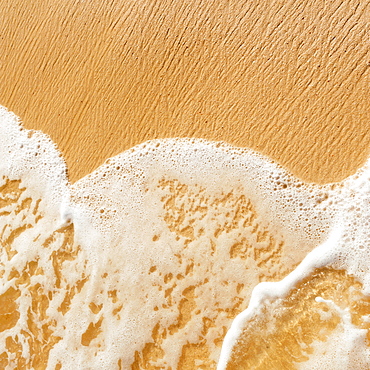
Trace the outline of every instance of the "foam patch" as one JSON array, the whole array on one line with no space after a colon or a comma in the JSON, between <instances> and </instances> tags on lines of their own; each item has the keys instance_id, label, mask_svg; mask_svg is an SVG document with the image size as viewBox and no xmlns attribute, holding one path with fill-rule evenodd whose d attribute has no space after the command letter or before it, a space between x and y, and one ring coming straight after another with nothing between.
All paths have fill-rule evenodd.
<instances>
[{"instance_id":1,"label":"foam patch","mask_svg":"<svg viewBox=\"0 0 370 370\"><path fill-rule=\"evenodd\" d=\"M311 333L312 341L290 343L303 356L286 360L293 366L316 363L326 356L342 356L345 364L350 363L352 343L365 342L368 330L363 310L352 310L359 320L348 325L348 317L338 314L357 301L366 307L369 278L366 266L369 259L367 227L368 171L366 166L354 176L339 184L320 186L303 183L274 162L250 150L198 139L177 139L155 140L137 146L107 161L95 171L73 185L68 184L65 163L52 141L41 132L25 130L13 114L1 107L0 114L0 364L2 368L183 369L225 369L238 358L240 369L247 363L245 357L257 359L265 338L249 325L258 316L271 329L266 335L284 327L284 320L295 307L301 307L293 314L297 317L313 310L321 313L316 323L327 334L309 332L313 322L297 321L294 327ZM334 275L348 297L339 303L331 294L337 288L327 283ZM278 352L281 359L286 355L272 344L264 360L267 368ZM349 350L338 352L330 348L338 337ZM368 364L367 348L364 343L360 364ZM326 294L313 293L321 283L327 286ZM328 351L322 351L322 343L328 343ZM297 302L306 302L308 306L296 306ZM307 292L301 296L294 289ZM306 282L305 290L298 286ZM268 340L277 340L275 334Z\"/></svg>"}]
</instances>

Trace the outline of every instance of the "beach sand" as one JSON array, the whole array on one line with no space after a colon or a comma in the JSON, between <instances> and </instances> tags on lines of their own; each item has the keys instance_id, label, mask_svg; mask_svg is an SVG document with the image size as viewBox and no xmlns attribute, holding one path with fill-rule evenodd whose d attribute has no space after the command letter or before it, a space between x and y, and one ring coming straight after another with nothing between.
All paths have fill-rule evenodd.
<instances>
[{"instance_id":1,"label":"beach sand","mask_svg":"<svg viewBox=\"0 0 370 370\"><path fill-rule=\"evenodd\" d=\"M192 137L225 142L237 146L251 148L272 158L302 180L321 184L339 181L356 172L369 156L370 140L370 98L369 85L370 57L368 33L369 5L355 1L324 3L318 0L298 2L238 0L142 1L97 1L93 2L52 0L28 2L13 0L3 2L0 18L0 103L21 117L25 128L39 130L49 135L61 151L67 163L69 179L73 183L92 172L108 158L147 140L159 138ZM196 358L208 358L204 348L195 346L188 349L190 362L182 365L182 369L192 369ZM321 273L336 282L347 279L329 271ZM133 368L146 368L145 361L140 359Z\"/></svg>"},{"instance_id":2,"label":"beach sand","mask_svg":"<svg viewBox=\"0 0 370 370\"><path fill-rule=\"evenodd\" d=\"M21 117L26 128L39 129L51 136L66 158L72 183L91 172L108 158L148 139L170 137L198 137L214 140L222 140L237 146L246 146L266 154L306 181L325 183L340 180L353 173L367 158L370 144L369 41L369 7L367 3L334 1L325 4L318 0L301 2L261 1L105 1L95 2L50 0L27 2L17 0L4 2L1 13L0 64L0 103Z\"/></svg>"}]
</instances>

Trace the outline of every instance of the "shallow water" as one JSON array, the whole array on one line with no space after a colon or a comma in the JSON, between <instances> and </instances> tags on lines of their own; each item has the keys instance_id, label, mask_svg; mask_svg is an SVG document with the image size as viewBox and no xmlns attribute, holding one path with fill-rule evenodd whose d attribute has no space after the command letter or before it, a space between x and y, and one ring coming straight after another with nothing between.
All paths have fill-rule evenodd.
<instances>
[{"instance_id":1,"label":"shallow water","mask_svg":"<svg viewBox=\"0 0 370 370\"><path fill-rule=\"evenodd\" d=\"M52 141L42 133L23 129L16 117L2 108L0 112L0 223L1 258L0 271L0 364L2 368L69 369L216 369L262 369L329 368L368 369L369 308L368 235L369 172L366 166L355 175L341 183L322 186L303 183L272 161L252 151L204 140L174 139L150 141L112 158L91 174L72 185L68 183L65 163Z\"/></svg>"}]
</instances>

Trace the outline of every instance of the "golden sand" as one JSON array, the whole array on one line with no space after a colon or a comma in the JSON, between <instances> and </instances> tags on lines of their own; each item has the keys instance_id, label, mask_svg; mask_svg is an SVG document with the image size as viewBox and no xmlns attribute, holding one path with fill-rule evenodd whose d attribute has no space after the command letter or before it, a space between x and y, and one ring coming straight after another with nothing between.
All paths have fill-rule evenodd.
<instances>
[{"instance_id":1,"label":"golden sand","mask_svg":"<svg viewBox=\"0 0 370 370\"><path fill-rule=\"evenodd\" d=\"M65 155L72 182L91 172L107 158L146 140L156 138L187 136L226 141L237 146L247 146L269 155L302 179L322 183L340 180L355 171L367 158L370 143L369 42L368 35L369 3L354 1L277 1L227 0L101 1L92 2L55 0L25 2L21 0L11 0L2 3L0 30L0 102L21 117L26 128L39 129L51 136Z\"/></svg>"},{"instance_id":2,"label":"golden sand","mask_svg":"<svg viewBox=\"0 0 370 370\"><path fill-rule=\"evenodd\" d=\"M43 130L56 142L67 162L70 180L74 182L92 171L109 157L149 139L171 137L200 137L212 140L222 140L237 146L247 146L270 156L303 180L321 183L338 181L353 173L368 158L370 142L370 101L369 84L370 58L368 34L369 5L365 2L319 1L203 1L199 0L179 1L105 1L95 2L51 0L30 2L14 0L3 2L0 17L0 102L21 117L26 128ZM295 350L299 358L304 360L305 356L292 338L286 336L292 329L285 324L285 310L281 310L281 335L273 348L257 358L239 348L232 368L252 368L248 361L260 361L259 369L270 368L272 361L289 369L293 361L284 350L287 346ZM343 272L326 269L316 272L311 280L302 282L302 292L293 291L284 307L301 300L306 291L320 291L324 296L333 297L333 289L339 281L343 283L344 295L349 295L349 286L360 289L360 284ZM27 339L38 362L32 363L33 368L44 368L50 348L60 339L45 328L43 332L34 327L33 337ZM164 355L160 345L162 339L157 328L141 353L137 353L131 369L151 369L150 361ZM10 289L0 297L0 315L6 319L0 321L1 332L18 319L15 301L20 292ZM206 346L188 344L180 360L179 369L194 369L197 358L208 359ZM43 316L48 305L46 295L36 296L37 287L30 287L34 308L29 324ZM315 311L312 320L297 314L296 319L302 327L309 328L308 347L317 336L315 328L323 328ZM54 256L57 265L70 257L68 248L72 248L73 229L58 230L66 239L61 255ZM81 341L82 346L88 345L99 333L100 322L91 324ZM7 342L8 351L16 356L19 366L24 366L20 344L10 338ZM30 264L22 276L12 276L23 285L29 277L41 273L36 265ZM187 317L194 307L190 291L184 299L183 315ZM354 307L355 316L368 308L368 300L360 297L361 308ZM80 287L75 287L68 293L62 309L68 310L68 303ZM20 190L16 181L2 190L2 194ZM334 316L325 329L330 333L338 322ZM311 312L313 308L301 306L296 312ZM6 354L0 354L0 364L8 364ZM258 334L256 338L264 345L268 338ZM232 313L237 314L246 305L246 301ZM98 311L99 307L91 306L91 312ZM334 284L324 284L329 279Z\"/></svg>"}]
</instances>

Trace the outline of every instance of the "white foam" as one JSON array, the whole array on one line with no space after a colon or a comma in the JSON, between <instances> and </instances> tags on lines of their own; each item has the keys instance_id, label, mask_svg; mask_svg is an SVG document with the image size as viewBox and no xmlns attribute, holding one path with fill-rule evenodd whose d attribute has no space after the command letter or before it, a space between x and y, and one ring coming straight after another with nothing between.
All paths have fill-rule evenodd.
<instances>
[{"instance_id":1,"label":"white foam","mask_svg":"<svg viewBox=\"0 0 370 370\"><path fill-rule=\"evenodd\" d=\"M247 321L252 319L258 311L267 300L284 298L295 285L310 274L316 268L330 265L338 269L343 269L360 280L364 285L364 293L370 294L370 275L368 271L368 262L370 258L369 228L370 212L369 204L370 198L370 162L367 162L363 168L343 182L342 186L332 191L331 197L336 205L331 208L332 226L327 240L310 253L294 271L281 281L276 283L262 283L256 286L253 292L248 309L239 314L233 323L225 338L218 366L219 370L226 368L229 359L233 348L237 342ZM363 336L366 331L355 327L347 323L348 319L345 323L346 331L340 335L334 336L336 338L329 347L325 367L321 356L317 355L299 368L312 369L314 364L322 369L342 368L347 369L367 369L370 363L370 354L365 345ZM362 342L362 346L357 345L359 332ZM358 359L355 367L352 361L354 356ZM344 346L348 350L343 350Z\"/></svg>"},{"instance_id":2,"label":"white foam","mask_svg":"<svg viewBox=\"0 0 370 370\"><path fill-rule=\"evenodd\" d=\"M159 366L177 368L183 348L189 343L205 343L210 353L210 361L217 362L220 350L217 344L237 311L245 308L252 290L262 277L281 276L307 256L300 265L280 282L259 284L253 291L248 308L235 319L225 339L217 369L225 368L231 351L245 323L256 313L266 300L284 297L292 287L315 268L329 264L345 269L363 281L366 291L370 289L370 274L366 273L370 252L368 234L369 173L367 165L356 175L337 185L317 186L303 183L274 162L253 151L198 139L177 139L155 140L142 144L111 159L91 174L72 185L67 183L65 163L51 140L44 134L23 129L14 115L0 108L0 178L22 179L21 185L27 188L21 196L19 202L31 197L33 209L38 198L43 199L38 208L43 217L36 221L35 215L16 212L16 204L7 206L7 215L1 219L5 237L10 235L12 228L27 221L31 226L12 241L12 247L19 253L9 259L6 254L1 254L6 272L1 279L1 294L15 284L15 279L7 279L12 269L22 272L28 262L37 260L44 273L32 276L32 286L39 284L43 293L52 295L47 311L48 318L55 321L53 327L54 335L63 338L50 349L48 367L53 368L59 363L66 367L113 369L120 362L122 368L129 368L148 342L155 343L166 355L152 361ZM28 287L23 287L19 306L20 318L14 327L0 334L0 351L5 350L4 337L18 335L27 328L27 313L32 303ZM69 260L58 260L61 278L58 284L54 256L64 248L65 236L61 228L74 225L73 245L66 244L76 254ZM86 346L81 340L89 325L99 323L101 333ZM62 313L61 304L73 289L73 296L66 312ZM95 312L88 306L93 303L101 308ZM212 325L205 330L205 319L212 321ZM354 339L346 333L343 338L352 343ZM25 357L29 350L25 340L23 346ZM158 324L160 329L155 340L154 330ZM189 308L186 314L181 311L182 304ZM78 292L76 286L85 280ZM353 333L352 326L346 332Z\"/></svg>"},{"instance_id":3,"label":"white foam","mask_svg":"<svg viewBox=\"0 0 370 370\"><path fill-rule=\"evenodd\" d=\"M69 199L69 190L65 163L60 153L57 149L55 145L48 136L39 131L26 130L22 127L19 119L14 113L10 112L4 107L0 106L0 174L11 179L22 179L29 186L31 186L36 196L42 197L43 201L48 203L50 212L53 212L54 205L58 207L58 213L61 199Z\"/></svg>"}]
</instances>

